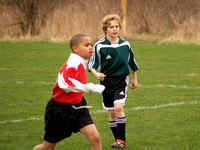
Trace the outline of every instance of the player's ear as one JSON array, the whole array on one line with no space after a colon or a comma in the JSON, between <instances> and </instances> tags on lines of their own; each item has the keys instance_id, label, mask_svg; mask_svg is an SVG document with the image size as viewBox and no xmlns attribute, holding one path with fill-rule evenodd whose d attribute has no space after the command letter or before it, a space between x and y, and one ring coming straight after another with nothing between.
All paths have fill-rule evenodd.
<instances>
[{"instance_id":1,"label":"player's ear","mask_svg":"<svg viewBox=\"0 0 200 150\"><path fill-rule=\"evenodd\" d=\"M77 53L78 51L78 47L74 45L73 47L72 45L72 49L74 53Z\"/></svg>"}]
</instances>

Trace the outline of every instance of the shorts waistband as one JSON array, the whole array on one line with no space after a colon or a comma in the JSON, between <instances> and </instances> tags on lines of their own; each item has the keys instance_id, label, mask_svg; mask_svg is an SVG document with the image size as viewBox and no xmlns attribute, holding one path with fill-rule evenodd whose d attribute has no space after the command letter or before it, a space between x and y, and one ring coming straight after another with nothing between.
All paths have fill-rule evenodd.
<instances>
[{"instance_id":1,"label":"shorts waistband","mask_svg":"<svg viewBox=\"0 0 200 150\"><path fill-rule=\"evenodd\" d=\"M88 108L93 108L93 106L86 106L86 103L84 103L85 99L81 102L75 105L69 104L65 104L57 102L52 98L51 101L56 104L58 105L62 105L66 107L71 107L75 109L79 109Z\"/></svg>"},{"instance_id":2,"label":"shorts waistband","mask_svg":"<svg viewBox=\"0 0 200 150\"><path fill-rule=\"evenodd\" d=\"M76 107L75 105L71 105L72 108L76 109L89 108L93 108L93 106L82 106Z\"/></svg>"}]
</instances>

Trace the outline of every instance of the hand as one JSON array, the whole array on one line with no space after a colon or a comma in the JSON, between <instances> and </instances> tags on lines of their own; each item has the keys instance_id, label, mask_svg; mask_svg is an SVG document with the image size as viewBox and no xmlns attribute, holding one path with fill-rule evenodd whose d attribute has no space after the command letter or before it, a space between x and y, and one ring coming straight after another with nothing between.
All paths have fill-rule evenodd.
<instances>
[{"instance_id":1,"label":"hand","mask_svg":"<svg viewBox=\"0 0 200 150\"><path fill-rule=\"evenodd\" d=\"M89 93L95 92L101 94L103 94L101 93L105 90L105 86L98 84L88 83L84 85L86 86L85 87ZM91 95L91 94L90 93L90 95Z\"/></svg>"},{"instance_id":2,"label":"hand","mask_svg":"<svg viewBox=\"0 0 200 150\"><path fill-rule=\"evenodd\" d=\"M132 79L132 83L130 88L133 89L135 89L137 87L138 83L137 84L137 79Z\"/></svg>"},{"instance_id":3,"label":"hand","mask_svg":"<svg viewBox=\"0 0 200 150\"><path fill-rule=\"evenodd\" d=\"M102 73L98 73L98 72L94 75L101 81L103 81L106 75Z\"/></svg>"}]
</instances>

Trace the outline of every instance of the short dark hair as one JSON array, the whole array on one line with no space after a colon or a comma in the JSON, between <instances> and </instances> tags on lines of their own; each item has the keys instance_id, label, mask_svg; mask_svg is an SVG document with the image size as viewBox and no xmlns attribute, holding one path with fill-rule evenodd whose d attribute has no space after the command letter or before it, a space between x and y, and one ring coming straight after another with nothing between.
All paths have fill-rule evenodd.
<instances>
[{"instance_id":1,"label":"short dark hair","mask_svg":"<svg viewBox=\"0 0 200 150\"><path fill-rule=\"evenodd\" d=\"M73 36L70 41L70 46L73 52L72 46L73 47L74 46L78 46L80 42L81 42L84 37L88 37L88 35L82 34L77 34Z\"/></svg>"}]
</instances>

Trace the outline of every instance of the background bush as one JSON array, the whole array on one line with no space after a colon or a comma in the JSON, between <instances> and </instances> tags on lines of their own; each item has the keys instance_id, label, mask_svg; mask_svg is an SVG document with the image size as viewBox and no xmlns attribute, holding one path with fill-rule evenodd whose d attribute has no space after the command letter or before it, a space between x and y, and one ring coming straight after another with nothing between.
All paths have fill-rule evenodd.
<instances>
[{"instance_id":1,"label":"background bush","mask_svg":"<svg viewBox=\"0 0 200 150\"><path fill-rule=\"evenodd\" d=\"M85 33L90 35L94 39L98 39L102 37L103 33L101 29L101 22L104 16L110 13L115 13L121 15L121 0L69 0L27 0L0 0L0 36L3 37L7 36L12 37L27 36L38 36L63 38L68 39L73 35L79 33ZM175 35L179 37L188 36L195 36L195 40L200 41L200 0L127 0L126 20L126 32L125 37L130 39L141 38L141 34L158 35L162 36L169 35Z\"/></svg>"}]
</instances>

